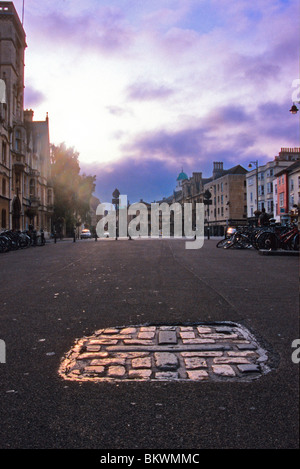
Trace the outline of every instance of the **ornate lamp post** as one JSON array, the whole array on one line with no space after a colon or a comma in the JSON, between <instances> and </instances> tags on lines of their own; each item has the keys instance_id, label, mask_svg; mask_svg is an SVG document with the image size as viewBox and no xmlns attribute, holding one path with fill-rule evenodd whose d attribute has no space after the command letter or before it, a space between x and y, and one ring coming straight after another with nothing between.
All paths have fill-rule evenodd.
<instances>
[{"instance_id":1,"label":"ornate lamp post","mask_svg":"<svg viewBox=\"0 0 300 469\"><path fill-rule=\"evenodd\" d=\"M252 167L252 165L255 165L256 171L256 208L258 212L258 160L255 161L251 161L248 166L249 169L253 168Z\"/></svg>"}]
</instances>

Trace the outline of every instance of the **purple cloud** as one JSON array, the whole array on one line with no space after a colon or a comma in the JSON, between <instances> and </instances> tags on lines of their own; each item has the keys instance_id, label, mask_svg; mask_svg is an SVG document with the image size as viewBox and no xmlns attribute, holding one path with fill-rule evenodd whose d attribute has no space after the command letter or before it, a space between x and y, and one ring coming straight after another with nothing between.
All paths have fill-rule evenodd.
<instances>
[{"instance_id":1,"label":"purple cloud","mask_svg":"<svg viewBox=\"0 0 300 469\"><path fill-rule=\"evenodd\" d=\"M76 45L82 48L95 49L104 53L111 53L126 49L131 43L133 39L133 34L131 29L126 22L125 18L119 9L111 7L101 7L103 8L94 9L93 14L89 13L81 13L80 16L68 16L62 12L58 13L54 11L46 15L31 17L30 22L32 33L40 38L59 44L63 41L72 45Z\"/></svg>"},{"instance_id":2,"label":"purple cloud","mask_svg":"<svg viewBox=\"0 0 300 469\"><path fill-rule=\"evenodd\" d=\"M33 108L38 106L44 102L46 98L46 97L43 92L40 91L29 85L28 84L25 88L24 96L25 106L27 108Z\"/></svg>"},{"instance_id":3,"label":"purple cloud","mask_svg":"<svg viewBox=\"0 0 300 469\"><path fill-rule=\"evenodd\" d=\"M164 85L160 85L144 82L138 82L133 84L132 84L127 87L127 98L129 99L141 101L152 100L158 100L165 99L171 96L174 92L174 90Z\"/></svg>"}]
</instances>

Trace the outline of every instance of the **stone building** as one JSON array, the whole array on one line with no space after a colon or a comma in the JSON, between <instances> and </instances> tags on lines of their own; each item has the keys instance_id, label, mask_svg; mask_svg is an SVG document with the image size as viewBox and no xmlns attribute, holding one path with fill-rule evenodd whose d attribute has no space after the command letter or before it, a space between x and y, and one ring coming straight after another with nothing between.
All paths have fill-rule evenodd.
<instances>
[{"instance_id":1,"label":"stone building","mask_svg":"<svg viewBox=\"0 0 300 469\"><path fill-rule=\"evenodd\" d=\"M241 166L237 165L227 170L223 169L223 162L214 162L213 174L211 179L205 183L203 188L204 192L208 190L211 195L211 204L206 206L205 213L205 225L210 227L210 234L215 235L223 235L228 224L234 225L245 224L247 221L247 204L246 181L246 176L247 170Z\"/></svg>"},{"instance_id":2,"label":"stone building","mask_svg":"<svg viewBox=\"0 0 300 469\"><path fill-rule=\"evenodd\" d=\"M37 229L44 229L46 235L51 229L51 218L53 207L53 192L50 180L50 159L49 126L48 115L44 121L33 122L33 110L24 111L24 56L27 45L25 31L12 2L0 2L0 76L1 82L5 89L5 96L0 105L0 146L1 150L0 167L0 190L1 230L8 229L23 230L28 228L31 223Z\"/></svg>"}]
</instances>

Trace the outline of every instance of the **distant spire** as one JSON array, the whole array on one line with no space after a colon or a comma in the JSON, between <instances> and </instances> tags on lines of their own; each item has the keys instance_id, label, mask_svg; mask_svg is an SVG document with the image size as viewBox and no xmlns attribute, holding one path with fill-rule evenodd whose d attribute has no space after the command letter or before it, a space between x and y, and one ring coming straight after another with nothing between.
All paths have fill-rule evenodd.
<instances>
[{"instance_id":1,"label":"distant spire","mask_svg":"<svg viewBox=\"0 0 300 469\"><path fill-rule=\"evenodd\" d=\"M22 13L22 27L24 24L24 8L25 0L23 0Z\"/></svg>"}]
</instances>

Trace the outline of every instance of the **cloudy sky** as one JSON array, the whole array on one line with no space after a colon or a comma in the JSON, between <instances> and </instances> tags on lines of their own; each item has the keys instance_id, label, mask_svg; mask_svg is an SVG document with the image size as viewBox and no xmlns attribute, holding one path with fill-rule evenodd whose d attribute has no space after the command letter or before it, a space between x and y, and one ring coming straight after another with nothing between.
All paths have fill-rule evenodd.
<instances>
[{"instance_id":1,"label":"cloudy sky","mask_svg":"<svg viewBox=\"0 0 300 469\"><path fill-rule=\"evenodd\" d=\"M299 0L84 0L25 0L24 26L27 36L25 79L25 107L35 109L35 120L44 119L49 112L51 141L56 144L63 142L79 151L82 171L97 175L96 195L103 201L108 201L116 187L133 202L141 198L151 201L170 195L175 187L176 178L182 167L190 177L193 171L202 171L205 178L211 176L213 161L223 161L225 169L240 164L247 168L249 161L258 160L261 165L274 158L281 148L299 146L299 117L288 113L293 97L299 99ZM22 17L22 0L15 0L16 9Z\"/></svg>"}]
</instances>

